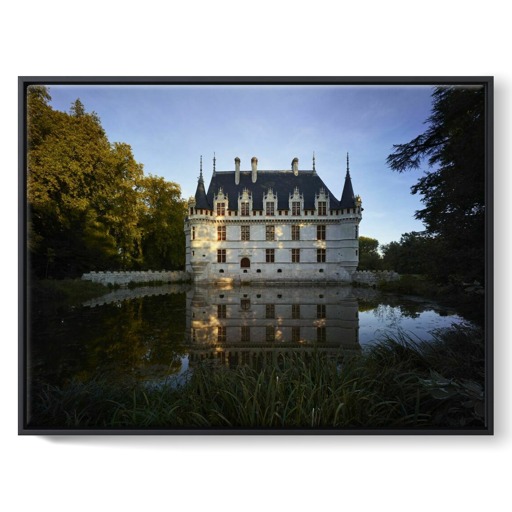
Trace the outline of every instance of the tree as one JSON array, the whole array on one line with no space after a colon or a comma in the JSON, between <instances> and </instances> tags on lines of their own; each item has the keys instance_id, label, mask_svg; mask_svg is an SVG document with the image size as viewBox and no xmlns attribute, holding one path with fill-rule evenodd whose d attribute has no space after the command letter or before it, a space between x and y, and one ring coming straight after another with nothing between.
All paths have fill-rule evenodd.
<instances>
[{"instance_id":1,"label":"tree","mask_svg":"<svg viewBox=\"0 0 512 512\"><path fill-rule=\"evenodd\" d=\"M360 235L359 240L359 259L358 270L381 270L381 257L378 251L379 244L378 240Z\"/></svg>"},{"instance_id":2,"label":"tree","mask_svg":"<svg viewBox=\"0 0 512 512\"><path fill-rule=\"evenodd\" d=\"M135 161L130 145L123 143L110 143L96 113L87 113L79 98L73 103L69 113L54 111L49 104L51 96L45 87L30 87L28 91L28 164L27 181L28 203L28 245L31 267L39 277L76 277L89 270L148 268L183 269L185 248L183 225L186 208L178 185L153 176L145 177L142 165Z\"/></svg>"},{"instance_id":3,"label":"tree","mask_svg":"<svg viewBox=\"0 0 512 512\"><path fill-rule=\"evenodd\" d=\"M442 260L442 253L438 239L424 233L412 232L403 234L399 242L394 241L381 247L383 255L383 267L390 270L394 270L401 274L423 274L435 278L439 277L440 271L438 267L438 262Z\"/></svg>"},{"instance_id":4,"label":"tree","mask_svg":"<svg viewBox=\"0 0 512 512\"><path fill-rule=\"evenodd\" d=\"M187 209L186 203L181 197L181 188L175 183L166 181L160 177L149 175L143 179L140 192L144 206L140 224L142 231L142 240L143 264L146 268L175 269L183 269L185 262L185 238L183 228L183 224Z\"/></svg>"},{"instance_id":5,"label":"tree","mask_svg":"<svg viewBox=\"0 0 512 512\"><path fill-rule=\"evenodd\" d=\"M438 266L444 277L456 275L462 278L483 280L484 272L485 228L485 89L479 86L435 87L433 94L432 115L427 119L428 127L424 133L407 143L394 145L394 152L388 156L387 162L392 170L399 172L420 168L423 161L427 158L428 169L411 189L412 194L421 194L424 208L416 212L416 218L423 221L428 235L435 237L444 248Z\"/></svg>"}]
</instances>

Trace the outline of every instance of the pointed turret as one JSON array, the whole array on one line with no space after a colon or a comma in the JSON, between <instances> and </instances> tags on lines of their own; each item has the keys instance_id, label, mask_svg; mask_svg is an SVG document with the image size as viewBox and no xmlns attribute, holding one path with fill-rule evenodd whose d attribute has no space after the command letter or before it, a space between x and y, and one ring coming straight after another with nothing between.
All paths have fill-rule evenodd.
<instances>
[{"instance_id":1,"label":"pointed turret","mask_svg":"<svg viewBox=\"0 0 512 512\"><path fill-rule=\"evenodd\" d=\"M210 209L207 199L202 171L202 157L201 155L200 164L200 173L197 187L195 195L195 209Z\"/></svg>"},{"instance_id":2,"label":"pointed turret","mask_svg":"<svg viewBox=\"0 0 512 512\"><path fill-rule=\"evenodd\" d=\"M341 208L352 208L356 206L356 204L352 185L351 180L349 168L349 156L347 152L347 168L344 186L341 198L340 205Z\"/></svg>"}]
</instances>

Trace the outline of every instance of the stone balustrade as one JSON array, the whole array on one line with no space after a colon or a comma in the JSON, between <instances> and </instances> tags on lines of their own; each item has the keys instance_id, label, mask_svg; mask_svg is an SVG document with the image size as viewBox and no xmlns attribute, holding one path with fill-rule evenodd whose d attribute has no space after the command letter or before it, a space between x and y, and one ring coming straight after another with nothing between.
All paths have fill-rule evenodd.
<instances>
[{"instance_id":1,"label":"stone balustrade","mask_svg":"<svg viewBox=\"0 0 512 512\"><path fill-rule=\"evenodd\" d=\"M83 274L81 279L100 283L106 285L110 284L122 286L131 284L159 282L164 283L173 283L190 281L191 277L188 272L178 271L165 271L167 270L157 271L148 270L146 271L106 271L90 272Z\"/></svg>"},{"instance_id":2,"label":"stone balustrade","mask_svg":"<svg viewBox=\"0 0 512 512\"><path fill-rule=\"evenodd\" d=\"M352 282L370 285L375 285L380 282L384 281L387 282L392 281L396 281L400 279L400 275L393 271L355 271L352 275Z\"/></svg>"}]
</instances>

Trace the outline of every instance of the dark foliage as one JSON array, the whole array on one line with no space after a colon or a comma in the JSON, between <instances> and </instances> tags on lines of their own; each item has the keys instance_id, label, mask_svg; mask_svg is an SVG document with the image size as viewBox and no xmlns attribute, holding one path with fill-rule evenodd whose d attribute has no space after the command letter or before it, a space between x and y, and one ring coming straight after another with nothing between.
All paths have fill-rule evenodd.
<instances>
[{"instance_id":1,"label":"dark foliage","mask_svg":"<svg viewBox=\"0 0 512 512\"><path fill-rule=\"evenodd\" d=\"M437 87L433 93L432 115L427 120L428 128L424 133L407 143L394 146L394 151L386 160L392 169L399 172L420 168L425 158L429 168L412 188L412 194L421 194L424 207L415 214L425 225L427 234L437 240L439 251L432 252L432 259L439 277L445 278L453 274L464 279L477 279L483 282L484 272L485 228L485 91L483 87L453 87Z\"/></svg>"}]
</instances>

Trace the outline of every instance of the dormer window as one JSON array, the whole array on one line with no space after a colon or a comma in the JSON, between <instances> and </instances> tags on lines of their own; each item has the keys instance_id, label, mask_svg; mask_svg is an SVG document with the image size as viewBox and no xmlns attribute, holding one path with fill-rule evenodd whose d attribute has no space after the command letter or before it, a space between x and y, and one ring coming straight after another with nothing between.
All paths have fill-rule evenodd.
<instances>
[{"instance_id":1,"label":"dormer window","mask_svg":"<svg viewBox=\"0 0 512 512\"><path fill-rule=\"evenodd\" d=\"M226 214L226 209L228 201L228 196L224 193L222 188L219 188L217 195L214 198L214 202L216 205L216 210L217 216L225 216Z\"/></svg>"},{"instance_id":2,"label":"dormer window","mask_svg":"<svg viewBox=\"0 0 512 512\"><path fill-rule=\"evenodd\" d=\"M240 215L243 216L250 216L250 212L252 209L252 194L246 187L239 195L238 199Z\"/></svg>"},{"instance_id":3,"label":"dormer window","mask_svg":"<svg viewBox=\"0 0 512 512\"><path fill-rule=\"evenodd\" d=\"M325 189L322 187L319 192L319 193L315 195L315 205L316 211L318 216L326 216L329 208L329 197Z\"/></svg>"},{"instance_id":4,"label":"dormer window","mask_svg":"<svg viewBox=\"0 0 512 512\"><path fill-rule=\"evenodd\" d=\"M241 216L249 216L250 212L250 207L249 202L241 202L240 206Z\"/></svg>"},{"instance_id":5,"label":"dormer window","mask_svg":"<svg viewBox=\"0 0 512 512\"><path fill-rule=\"evenodd\" d=\"M302 194L300 194L298 187L295 187L293 194L290 194L289 199L289 208L291 211L292 216L300 216L304 207L304 198Z\"/></svg>"},{"instance_id":6,"label":"dormer window","mask_svg":"<svg viewBox=\"0 0 512 512\"><path fill-rule=\"evenodd\" d=\"M269 188L263 198L263 199L265 206L265 212L266 216L275 216L275 213L277 209L277 195L273 192L272 188Z\"/></svg>"}]
</instances>

